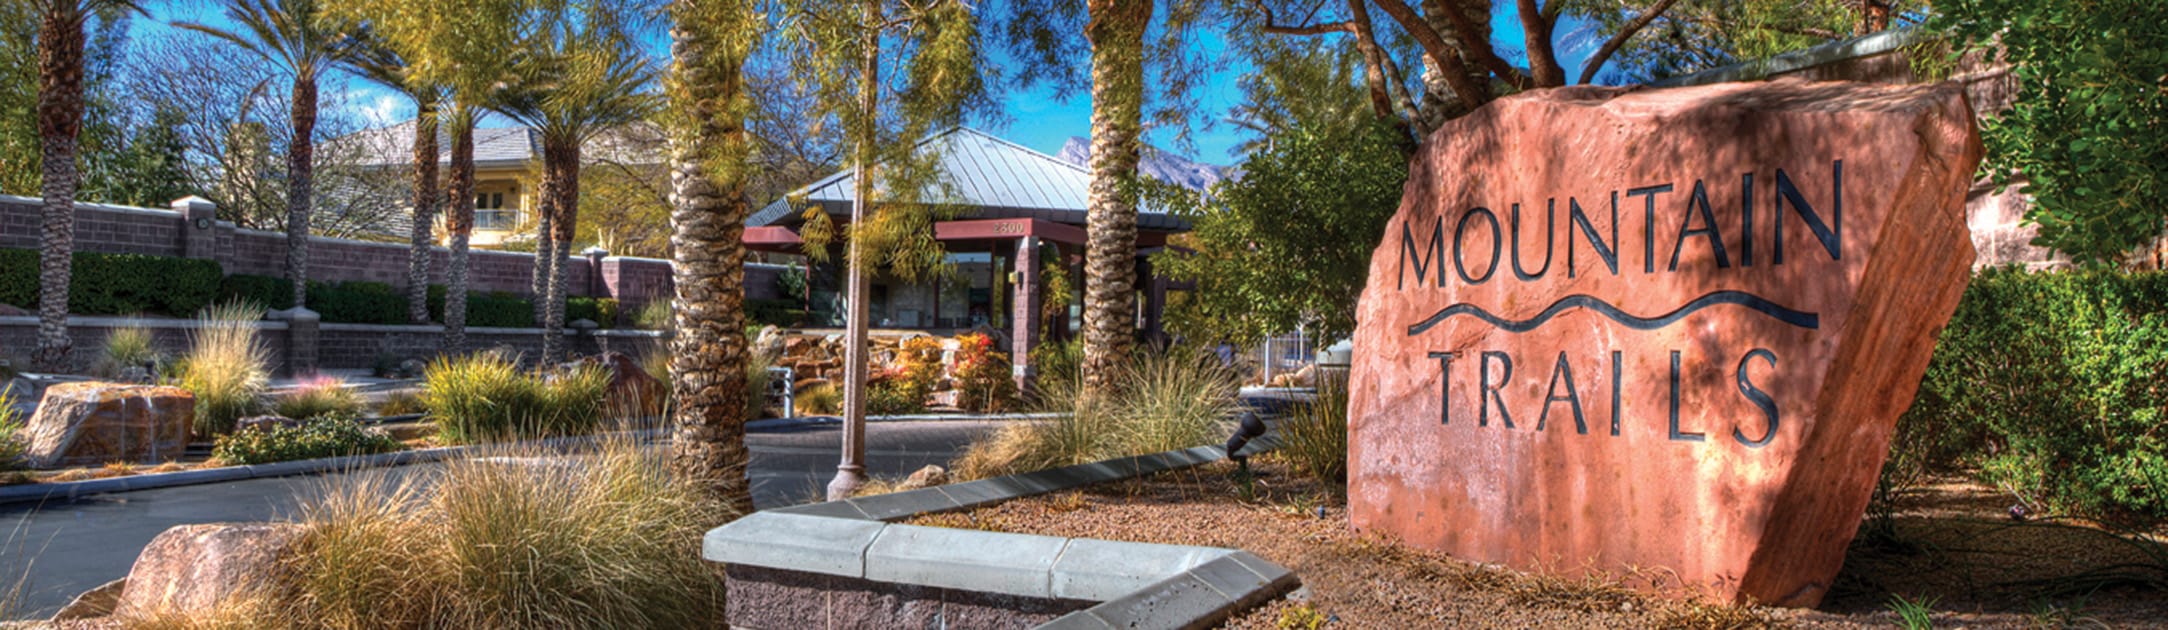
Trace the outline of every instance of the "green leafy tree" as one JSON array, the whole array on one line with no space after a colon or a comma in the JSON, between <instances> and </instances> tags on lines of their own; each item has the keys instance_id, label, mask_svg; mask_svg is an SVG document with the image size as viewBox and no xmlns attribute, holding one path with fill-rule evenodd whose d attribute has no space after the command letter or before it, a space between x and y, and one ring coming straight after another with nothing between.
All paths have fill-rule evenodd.
<instances>
[{"instance_id":1,"label":"green leafy tree","mask_svg":"<svg viewBox=\"0 0 2168 630\"><path fill-rule=\"evenodd\" d=\"M869 275L875 267L907 282L946 270L945 253L933 236L932 223L957 211L943 200L953 196L938 174L938 156L920 140L935 130L960 124L968 113L994 111L983 74L980 22L970 5L959 0L796 0L788 3L789 44L800 67L799 76L815 97L808 107L843 127L843 143L856 169L853 216L846 230L848 315L846 329L844 462L827 490L830 498L848 497L863 482L864 424L868 370ZM835 235L824 210L812 207L804 234L808 254L823 259Z\"/></svg>"},{"instance_id":2,"label":"green leafy tree","mask_svg":"<svg viewBox=\"0 0 2168 630\"><path fill-rule=\"evenodd\" d=\"M2061 251L2078 261L2114 262L2162 234L2163 214L2156 201L2168 188L2168 5L2148 0L2100 0L2042 3L2007 0L1942 0L1936 6L1945 27L1968 46L1997 48L2011 67L2019 88L2009 111L1985 121L1986 171L2000 186L2016 185L2033 199L2025 218L2041 228L2035 244Z\"/></svg>"},{"instance_id":3,"label":"green leafy tree","mask_svg":"<svg viewBox=\"0 0 2168 630\"><path fill-rule=\"evenodd\" d=\"M317 0L228 0L225 14L242 28L236 32L192 22L175 23L178 27L225 40L260 58L277 65L292 75L292 106L290 111L292 132L287 149L287 275L293 286L295 308L305 308L308 275L310 221L314 196L315 130L318 113L318 80L349 55L353 23L330 12Z\"/></svg>"},{"instance_id":4,"label":"green leafy tree","mask_svg":"<svg viewBox=\"0 0 2168 630\"><path fill-rule=\"evenodd\" d=\"M1154 186L1152 197L1186 216L1195 226L1186 243L1193 251L1166 250L1153 258L1154 267L1173 280L1195 282L1196 290L1170 311L1171 327L1188 337L1245 343L1298 328L1324 339L1338 339L1353 332L1357 300L1366 282L1372 247L1397 209L1407 169L1400 152L1400 136L1389 124L1375 121L1355 128L1304 127L1277 133L1242 163L1243 178L1220 184L1209 197L1167 185Z\"/></svg>"}]
</instances>

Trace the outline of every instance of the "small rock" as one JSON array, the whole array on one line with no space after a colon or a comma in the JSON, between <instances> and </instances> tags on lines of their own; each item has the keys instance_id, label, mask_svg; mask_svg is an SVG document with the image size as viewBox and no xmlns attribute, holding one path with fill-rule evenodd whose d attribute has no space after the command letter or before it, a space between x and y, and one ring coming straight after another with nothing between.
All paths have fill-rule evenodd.
<instances>
[{"instance_id":1,"label":"small rock","mask_svg":"<svg viewBox=\"0 0 2168 630\"><path fill-rule=\"evenodd\" d=\"M419 359L408 359L400 362L399 366L400 378L418 378L422 376L427 368L427 364L423 361Z\"/></svg>"},{"instance_id":2,"label":"small rock","mask_svg":"<svg viewBox=\"0 0 2168 630\"><path fill-rule=\"evenodd\" d=\"M138 555L114 610L118 617L187 616L214 610L220 603L244 592L276 597L279 593L264 593L261 589L278 588L285 563L305 533L302 525L258 523L179 525L160 534Z\"/></svg>"},{"instance_id":3,"label":"small rock","mask_svg":"<svg viewBox=\"0 0 2168 630\"><path fill-rule=\"evenodd\" d=\"M50 619L55 622L91 619L109 616L114 612L119 602L127 581L124 577L82 593Z\"/></svg>"},{"instance_id":4,"label":"small rock","mask_svg":"<svg viewBox=\"0 0 2168 630\"><path fill-rule=\"evenodd\" d=\"M566 324L567 327L576 330L589 331L599 329L600 325L596 322L588 319L583 318L574 320Z\"/></svg>"},{"instance_id":5,"label":"small rock","mask_svg":"<svg viewBox=\"0 0 2168 630\"><path fill-rule=\"evenodd\" d=\"M927 465L912 474L903 482L897 486L897 491L914 490L943 485L949 482L947 470L937 465Z\"/></svg>"}]
</instances>

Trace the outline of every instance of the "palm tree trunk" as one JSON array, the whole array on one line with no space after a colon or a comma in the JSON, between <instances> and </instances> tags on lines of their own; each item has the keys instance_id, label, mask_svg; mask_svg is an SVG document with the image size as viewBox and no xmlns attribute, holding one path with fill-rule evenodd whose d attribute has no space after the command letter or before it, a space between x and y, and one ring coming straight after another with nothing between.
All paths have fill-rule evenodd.
<instances>
[{"instance_id":1,"label":"palm tree trunk","mask_svg":"<svg viewBox=\"0 0 2168 630\"><path fill-rule=\"evenodd\" d=\"M670 6L673 15L670 96L682 126L671 133L673 178L672 207L676 331L672 343L672 467L677 474L710 488L713 496L741 514L750 514L754 507L746 474L749 455L744 443L747 345L743 331L743 225L750 208L745 196L745 150L749 145L743 118L743 66L746 56L724 38L747 36L725 30L733 25L730 5L714 6L691 0L678 0Z\"/></svg>"},{"instance_id":2,"label":"palm tree trunk","mask_svg":"<svg viewBox=\"0 0 2168 630\"><path fill-rule=\"evenodd\" d=\"M42 147L42 217L38 343L33 362L42 370L65 371L72 343L67 332L68 300L71 279L75 197L79 175L75 160L84 107L82 85L84 52L83 17L73 1L48 9L42 17L38 41L40 88L37 106Z\"/></svg>"},{"instance_id":3,"label":"palm tree trunk","mask_svg":"<svg viewBox=\"0 0 2168 630\"><path fill-rule=\"evenodd\" d=\"M1088 33L1092 48L1092 124L1090 166L1093 176L1088 199L1086 274L1081 375L1087 395L1100 395L1110 388L1135 336L1136 197L1131 185L1139 158L1138 141L1142 126L1144 33L1152 13L1152 2L1137 0L1091 0Z\"/></svg>"},{"instance_id":4,"label":"palm tree trunk","mask_svg":"<svg viewBox=\"0 0 2168 630\"><path fill-rule=\"evenodd\" d=\"M317 115L317 82L313 74L303 73L296 77L293 88L291 120L294 131L288 149L287 233L288 249L287 255L288 277L293 283L294 309L303 309L306 305L309 253L309 241L313 186L313 136Z\"/></svg>"},{"instance_id":5,"label":"palm tree trunk","mask_svg":"<svg viewBox=\"0 0 2168 630\"><path fill-rule=\"evenodd\" d=\"M473 113L469 105L458 104L453 119L453 145L448 185L450 207L447 217L447 230L450 236L450 253L447 268L447 286L443 311L445 330L444 350L451 353L462 352L466 346L466 318L468 289L469 245L474 219L474 170Z\"/></svg>"},{"instance_id":6,"label":"palm tree trunk","mask_svg":"<svg viewBox=\"0 0 2168 630\"><path fill-rule=\"evenodd\" d=\"M414 163L413 210L407 279L410 323L425 324L430 321L427 305L428 283L433 241L432 228L438 202L438 123L434 99L417 99L417 118L413 149Z\"/></svg>"},{"instance_id":7,"label":"palm tree trunk","mask_svg":"<svg viewBox=\"0 0 2168 630\"><path fill-rule=\"evenodd\" d=\"M544 299L557 262L553 257L555 250L553 224L559 209L555 206L557 196L555 188L560 184L553 180L549 170L547 150L545 146L544 172L536 198L536 205L538 221L531 281L531 294L534 300L534 319L540 324L546 317L546 303Z\"/></svg>"},{"instance_id":8,"label":"palm tree trunk","mask_svg":"<svg viewBox=\"0 0 2168 630\"><path fill-rule=\"evenodd\" d=\"M537 265L540 269L547 260L547 268L537 278L542 290L537 293L537 306L543 330L543 358L546 363L558 363L564 361L565 343L563 335L568 268L563 262L572 234L570 212L577 200L568 196L577 194L576 182L579 147L575 139L545 138L543 151L542 206L545 210L542 228L538 233Z\"/></svg>"}]
</instances>

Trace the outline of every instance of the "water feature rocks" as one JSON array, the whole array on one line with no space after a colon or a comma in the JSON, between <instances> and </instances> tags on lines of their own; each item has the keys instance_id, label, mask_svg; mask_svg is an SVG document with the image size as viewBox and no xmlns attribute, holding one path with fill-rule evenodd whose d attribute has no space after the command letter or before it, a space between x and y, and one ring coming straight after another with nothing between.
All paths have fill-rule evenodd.
<instances>
[{"instance_id":1,"label":"water feature rocks","mask_svg":"<svg viewBox=\"0 0 2168 630\"><path fill-rule=\"evenodd\" d=\"M29 447L24 457L33 468L98 465L114 462L155 463L180 458L189 440L194 414L194 396L185 390L173 387L87 382L57 384L47 388L36 413L22 432Z\"/></svg>"}]
</instances>

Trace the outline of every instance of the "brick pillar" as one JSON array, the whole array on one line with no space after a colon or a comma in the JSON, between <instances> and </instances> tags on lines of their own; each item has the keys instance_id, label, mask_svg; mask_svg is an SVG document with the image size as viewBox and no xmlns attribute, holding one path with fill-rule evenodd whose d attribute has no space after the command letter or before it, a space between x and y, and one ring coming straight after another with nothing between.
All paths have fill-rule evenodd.
<instances>
[{"instance_id":1,"label":"brick pillar","mask_svg":"<svg viewBox=\"0 0 2168 630\"><path fill-rule=\"evenodd\" d=\"M320 316L315 312L300 307L283 312L288 326L287 367L290 376L303 377L316 374L319 367Z\"/></svg>"},{"instance_id":2,"label":"brick pillar","mask_svg":"<svg viewBox=\"0 0 2168 630\"><path fill-rule=\"evenodd\" d=\"M181 216L182 225L180 230L182 243L183 258L218 260L216 206L208 200L195 196L189 196L172 202L171 209Z\"/></svg>"},{"instance_id":3,"label":"brick pillar","mask_svg":"<svg viewBox=\"0 0 2168 630\"><path fill-rule=\"evenodd\" d=\"M1026 236L1017 241L1015 294L1012 300L1011 335L1011 357L1014 377L1021 391L1030 391L1036 368L1029 363L1029 352L1036 342L1041 328L1044 299L1040 277L1042 263L1039 256L1040 239L1035 236Z\"/></svg>"},{"instance_id":4,"label":"brick pillar","mask_svg":"<svg viewBox=\"0 0 2168 630\"><path fill-rule=\"evenodd\" d=\"M607 293L607 286L603 281L602 271L604 259L609 256L609 251L600 247L589 247L580 253L589 261L588 285L583 295L600 298L605 297L616 297Z\"/></svg>"}]
</instances>

